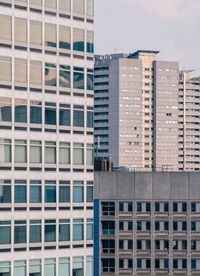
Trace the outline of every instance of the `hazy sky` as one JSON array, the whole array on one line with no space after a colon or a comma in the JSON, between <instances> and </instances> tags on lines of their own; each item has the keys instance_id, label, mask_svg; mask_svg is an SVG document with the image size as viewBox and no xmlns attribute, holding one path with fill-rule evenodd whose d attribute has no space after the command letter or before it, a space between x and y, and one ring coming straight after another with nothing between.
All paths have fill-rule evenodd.
<instances>
[{"instance_id":1,"label":"hazy sky","mask_svg":"<svg viewBox=\"0 0 200 276\"><path fill-rule=\"evenodd\" d=\"M95 0L95 52L100 54L104 53L123 52L132 52L139 49L161 50L158 59L167 60L175 60L180 61L181 68L194 69L200 71L200 0Z\"/></svg>"}]
</instances>

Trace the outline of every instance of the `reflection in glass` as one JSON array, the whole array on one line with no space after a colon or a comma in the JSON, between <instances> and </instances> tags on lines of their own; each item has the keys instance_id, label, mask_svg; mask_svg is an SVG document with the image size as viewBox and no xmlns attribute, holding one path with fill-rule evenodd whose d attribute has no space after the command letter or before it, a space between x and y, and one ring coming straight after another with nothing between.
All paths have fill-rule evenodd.
<instances>
[{"instance_id":1,"label":"reflection in glass","mask_svg":"<svg viewBox=\"0 0 200 276\"><path fill-rule=\"evenodd\" d=\"M56 65L47 63L45 65L45 85L50 86L55 86L57 85L57 81L55 80L57 79L56 72Z\"/></svg>"},{"instance_id":2,"label":"reflection in glass","mask_svg":"<svg viewBox=\"0 0 200 276\"><path fill-rule=\"evenodd\" d=\"M11 99L3 97L0 97L0 122L11 122L12 118L11 100Z\"/></svg>"}]
</instances>

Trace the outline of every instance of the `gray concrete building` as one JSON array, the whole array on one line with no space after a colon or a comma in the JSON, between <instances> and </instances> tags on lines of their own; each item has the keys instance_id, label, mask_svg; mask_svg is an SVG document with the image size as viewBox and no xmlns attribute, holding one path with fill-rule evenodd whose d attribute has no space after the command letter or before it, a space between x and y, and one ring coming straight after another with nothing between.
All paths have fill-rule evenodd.
<instances>
[{"instance_id":1,"label":"gray concrete building","mask_svg":"<svg viewBox=\"0 0 200 276\"><path fill-rule=\"evenodd\" d=\"M118 275L132 275L136 276L141 275L156 276L160 275L173 276L178 275L185 276L200 275L200 173L195 172L95 172L94 193L95 249L94 259L95 267L95 276Z\"/></svg>"},{"instance_id":2,"label":"gray concrete building","mask_svg":"<svg viewBox=\"0 0 200 276\"><path fill-rule=\"evenodd\" d=\"M95 113L94 117L95 137L95 156L98 158L106 158L109 154L113 161L115 167L127 167L130 169L138 171L157 171L200 170L200 162L198 145L200 141L199 130L200 122L198 112L199 110L198 101L200 94L200 85L199 78L193 78L189 72L179 72L179 66L178 62L163 61L156 60L157 51L138 51L132 54L117 54L100 56L96 56L95 69Z\"/></svg>"}]
</instances>

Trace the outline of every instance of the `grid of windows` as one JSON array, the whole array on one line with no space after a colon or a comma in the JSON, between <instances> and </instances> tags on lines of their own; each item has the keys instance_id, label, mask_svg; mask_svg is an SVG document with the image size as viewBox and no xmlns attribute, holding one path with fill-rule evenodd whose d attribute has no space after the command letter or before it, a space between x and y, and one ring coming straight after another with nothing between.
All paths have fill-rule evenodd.
<instances>
[{"instance_id":1,"label":"grid of windows","mask_svg":"<svg viewBox=\"0 0 200 276\"><path fill-rule=\"evenodd\" d=\"M68 166L73 165L74 167L88 165L86 166L92 167L93 163L93 148L92 144L75 143L71 144L70 142L61 142L47 141L29 140L31 141L17 139L13 140L7 139L0 139L0 148L2 151L0 162L0 166L8 165L12 163L18 166L29 163L29 167L39 165L39 166L58 165L59 170L64 166ZM12 154L12 143L14 147L14 151ZM72 157L71 152L73 152ZM14 156L13 161L12 156Z\"/></svg>"},{"instance_id":2,"label":"grid of windows","mask_svg":"<svg viewBox=\"0 0 200 276\"><path fill-rule=\"evenodd\" d=\"M23 179L21 180L18 179L13 181L9 180L0 180L0 211L9 211L11 210L20 211L28 209L31 211L40 210L57 210L83 209L85 202L87 208L91 209L93 200L93 182L91 181L83 182L85 181L76 181L62 180L58 181L54 180L32 180L28 181Z\"/></svg>"},{"instance_id":3,"label":"grid of windows","mask_svg":"<svg viewBox=\"0 0 200 276\"><path fill-rule=\"evenodd\" d=\"M0 102L0 167L1 173L0 188L0 252L2 256L0 264L0 275L31 276L71 276L93 276L93 135L93 62L94 44L93 21L93 0L0 0L0 47L1 51L0 60L0 89L1 93Z\"/></svg>"},{"instance_id":4,"label":"grid of windows","mask_svg":"<svg viewBox=\"0 0 200 276\"><path fill-rule=\"evenodd\" d=\"M166 272L168 276L169 271L177 271L184 272L193 271L197 274L200 270L200 261L196 256L199 254L200 246L199 238L200 222L198 215L200 214L200 202L196 201L134 201L113 201L101 201L101 222L100 226L101 244L100 248L101 260L101 269L102 273L107 272L111 274L116 273L133 273L134 270L137 273L156 271ZM133 258L133 254L137 256L136 260ZM172 235L169 237L169 230ZM105 255L109 253L109 258Z\"/></svg>"},{"instance_id":5,"label":"grid of windows","mask_svg":"<svg viewBox=\"0 0 200 276\"><path fill-rule=\"evenodd\" d=\"M1 274L7 276L16 275L24 276L29 275L34 276L45 275L57 276L55 275L64 276L71 276L71 270L73 271L73 275L84 275L84 270L87 271L87 276L93 276L93 270L92 272L93 262L93 256L87 256L84 258L80 256L76 257L68 257L37 259L25 260L20 260L12 262L8 261L0 262L0 268Z\"/></svg>"}]
</instances>

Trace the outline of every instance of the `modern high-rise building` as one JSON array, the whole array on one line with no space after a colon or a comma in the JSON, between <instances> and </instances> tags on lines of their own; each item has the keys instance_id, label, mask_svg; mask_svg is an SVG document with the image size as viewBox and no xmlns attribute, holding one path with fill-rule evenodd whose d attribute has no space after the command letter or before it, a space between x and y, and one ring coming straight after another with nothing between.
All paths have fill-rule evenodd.
<instances>
[{"instance_id":1,"label":"modern high-rise building","mask_svg":"<svg viewBox=\"0 0 200 276\"><path fill-rule=\"evenodd\" d=\"M179 97L179 170L192 171L190 170L196 171L200 171L200 77L194 77L192 71L181 71L180 74Z\"/></svg>"},{"instance_id":2,"label":"modern high-rise building","mask_svg":"<svg viewBox=\"0 0 200 276\"><path fill-rule=\"evenodd\" d=\"M0 276L93 276L93 271L93 0L0 0Z\"/></svg>"},{"instance_id":3,"label":"modern high-rise building","mask_svg":"<svg viewBox=\"0 0 200 276\"><path fill-rule=\"evenodd\" d=\"M95 276L117 275L144 276L158 276L162 275L169 276L187 276L200 275L200 172L136 172L95 172L94 191L94 213L95 229L94 250Z\"/></svg>"},{"instance_id":4,"label":"modern high-rise building","mask_svg":"<svg viewBox=\"0 0 200 276\"><path fill-rule=\"evenodd\" d=\"M109 154L112 159L115 167L128 167L135 170L173 170L175 171L179 169L179 153L178 149L179 133L179 108L178 104L179 92L179 66L177 62L163 61L156 60L157 51L144 51L140 50L131 54L117 54L100 56L96 56L95 69L95 113L94 117L95 141L95 156L98 158L106 158Z\"/></svg>"}]
</instances>

